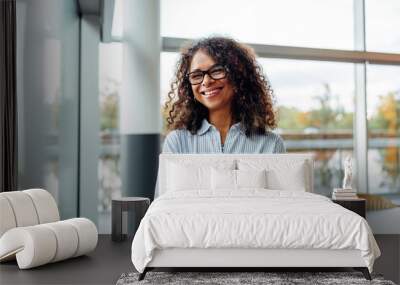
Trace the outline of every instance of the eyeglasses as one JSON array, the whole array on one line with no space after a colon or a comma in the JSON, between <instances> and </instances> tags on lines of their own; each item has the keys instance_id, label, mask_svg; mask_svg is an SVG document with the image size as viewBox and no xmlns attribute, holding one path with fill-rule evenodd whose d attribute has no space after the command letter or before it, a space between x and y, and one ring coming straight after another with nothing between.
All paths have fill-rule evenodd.
<instances>
[{"instance_id":1,"label":"eyeglasses","mask_svg":"<svg viewBox=\"0 0 400 285\"><path fill-rule=\"evenodd\" d=\"M205 71L197 70L187 74L187 78L188 78L191 85L197 85L202 83L204 79L205 74L208 74L212 79L217 80L225 78L227 74L227 70L228 69L223 66L219 65L215 65L209 69Z\"/></svg>"}]
</instances>

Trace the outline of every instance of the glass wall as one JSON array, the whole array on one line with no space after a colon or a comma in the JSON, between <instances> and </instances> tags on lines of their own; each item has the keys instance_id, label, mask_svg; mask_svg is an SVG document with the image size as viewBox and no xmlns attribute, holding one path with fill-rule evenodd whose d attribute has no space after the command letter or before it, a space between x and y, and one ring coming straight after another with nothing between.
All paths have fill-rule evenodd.
<instances>
[{"instance_id":1,"label":"glass wall","mask_svg":"<svg viewBox=\"0 0 400 285\"><path fill-rule=\"evenodd\" d=\"M368 130L368 174L360 174L368 185L368 189L359 190L368 199L372 199L369 195L379 194L379 198L387 198L390 203L400 205L398 196L400 192L399 179L399 88L397 77L400 71L398 66L367 65L366 92L367 114L361 114L367 121L367 130L357 128L355 112L357 101L355 94L360 92L364 83L355 74L355 63L286 59L258 58L274 90L279 120L276 130L284 139L288 152L313 152L316 161L314 190L329 197L333 188L341 186L343 177L343 160L347 155L356 158L353 150L357 133L362 138ZM249 3L238 0L204 1L200 3L197 1L161 0L161 37L166 38L181 38L192 39L215 35L230 36L244 43L264 45L278 45L343 50L355 50L355 38L360 38L355 32L364 30L360 26L361 21L355 15L363 15L353 9L361 9L363 1L359 0L326 1L322 4L312 0L290 1L255 0ZM366 50L371 51L400 53L400 34L398 30L400 7L397 0L390 0L383 2L375 0L365 0L365 26ZM114 124L111 129L102 129L101 134L107 134L108 140L102 139L104 149L108 148L107 153L112 153L107 167L105 151L100 159L99 170L104 174L99 174L102 184L110 183L110 190L105 190L107 186L101 186L100 196L119 195L118 152L118 137L110 134L113 128L118 129ZM176 67L179 47L173 52L161 52L161 64L160 109L164 105ZM376 225L383 224L384 216L372 222ZM112 59L118 58L123 51L114 51ZM106 210L108 203L99 205L99 210ZM373 208L369 206L369 218L375 213ZM110 175L104 169L115 169L114 174ZM107 94L100 97L108 98Z\"/></svg>"},{"instance_id":2,"label":"glass wall","mask_svg":"<svg viewBox=\"0 0 400 285\"><path fill-rule=\"evenodd\" d=\"M400 125L400 81L399 83L400 66L378 65L367 65L367 112L368 134L368 193L366 197L369 203L368 221L372 224L375 232L383 233L387 234L400 233Z\"/></svg>"},{"instance_id":3,"label":"glass wall","mask_svg":"<svg viewBox=\"0 0 400 285\"><path fill-rule=\"evenodd\" d=\"M368 90L367 88L368 132L368 175L369 193L387 195L391 196L396 192L400 201L400 83L398 79L400 72L400 67L396 66L386 66L368 65L367 74Z\"/></svg>"},{"instance_id":4,"label":"glass wall","mask_svg":"<svg viewBox=\"0 0 400 285\"><path fill-rule=\"evenodd\" d=\"M62 219L76 217L78 212L78 134L79 82L79 20L77 3L73 1L53 0L17 0L17 88L18 110L18 161L19 189L36 188L45 188L56 198Z\"/></svg>"},{"instance_id":5,"label":"glass wall","mask_svg":"<svg viewBox=\"0 0 400 285\"><path fill-rule=\"evenodd\" d=\"M99 47L99 84L100 124L99 137L100 135L100 153L98 163L98 171L99 187L98 194L99 232L108 234L111 230L111 202L113 198L121 197L120 148L119 117L119 95L122 78L122 43L101 43Z\"/></svg>"},{"instance_id":6,"label":"glass wall","mask_svg":"<svg viewBox=\"0 0 400 285\"><path fill-rule=\"evenodd\" d=\"M399 107L400 87L398 82L400 71L398 66L366 64L366 84L355 72L355 64L324 61L296 60L258 58L274 90L279 119L277 132L283 136L288 152L311 152L315 154L315 188L317 192L329 196L333 188L342 185L344 157L350 155L358 160L352 146L366 135L368 147L365 151L367 158L367 173L357 173L369 188L357 190L368 200L368 218L374 231L378 233L400 233L400 200ZM177 0L162 1L161 12L161 35L166 38L183 38L192 39L216 35L229 36L247 44L278 45L343 50L354 50L356 40L365 38L366 50L389 53L400 53L400 16L400 6L397 0L380 1L376 0L328 1L321 3L314 1L252 1L243 5L243 0L231 1L205 2L201 5L191 0L178 4ZM161 99L165 101L178 53L164 52L161 58ZM356 105L365 103L354 95L365 91L367 113L354 113ZM361 129L363 119L367 120L367 129ZM320 50L320 52L332 55L332 51ZM389 224L387 218L394 219Z\"/></svg>"},{"instance_id":7,"label":"glass wall","mask_svg":"<svg viewBox=\"0 0 400 285\"><path fill-rule=\"evenodd\" d=\"M383 1L375 0L365 0L366 5L365 9L366 15L366 47L368 51L374 51L392 53L400 53L400 1L396 0L387 0Z\"/></svg>"},{"instance_id":8,"label":"glass wall","mask_svg":"<svg viewBox=\"0 0 400 285\"><path fill-rule=\"evenodd\" d=\"M323 1L305 0L300 1L284 0L279 1L271 0L254 0L250 1L234 0L204 0L200 2L195 0L167 0L161 2L161 33L163 37L197 38L215 34L229 36L248 43L298 46L309 47L347 49L353 49L353 1L343 0L327 0Z\"/></svg>"},{"instance_id":9,"label":"glass wall","mask_svg":"<svg viewBox=\"0 0 400 285\"><path fill-rule=\"evenodd\" d=\"M279 118L277 132L283 137L288 152L304 152L313 153L315 161L314 188L318 193L330 196L333 188L340 186L343 175L343 159L347 156L352 156L353 148L354 83L353 64L328 62L291 60L273 59L260 59L259 60L265 73L269 79L276 98L276 106Z\"/></svg>"}]
</instances>

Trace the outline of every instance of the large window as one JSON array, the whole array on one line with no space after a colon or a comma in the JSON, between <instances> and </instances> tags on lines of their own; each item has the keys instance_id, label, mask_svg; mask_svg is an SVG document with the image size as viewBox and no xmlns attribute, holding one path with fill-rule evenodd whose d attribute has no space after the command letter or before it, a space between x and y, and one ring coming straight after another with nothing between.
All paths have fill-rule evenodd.
<instances>
[{"instance_id":1,"label":"large window","mask_svg":"<svg viewBox=\"0 0 400 285\"><path fill-rule=\"evenodd\" d=\"M249 1L235 0L204 0L200 2L195 0L166 0L161 2L161 34L165 37L196 38L214 34L224 35L232 37L248 43L270 44L325 48L353 49L353 2L348 0L327 0L323 1L305 0L300 1L284 0L279 1L273 0L253 0Z\"/></svg>"},{"instance_id":2,"label":"large window","mask_svg":"<svg viewBox=\"0 0 400 285\"><path fill-rule=\"evenodd\" d=\"M400 192L400 82L398 81L400 70L400 66L385 66L369 65L367 71L367 76L368 87L367 91L368 129L368 162L369 192L389 195Z\"/></svg>"},{"instance_id":3,"label":"large window","mask_svg":"<svg viewBox=\"0 0 400 285\"><path fill-rule=\"evenodd\" d=\"M400 203L400 102L400 86L398 82L400 71L400 29L400 3L396 0L337 0L317 1L309 0L293 1L255 0L246 2L241 0L198 1L162 0L161 4L161 36L165 44L161 52L160 87L160 109L165 104L175 70L182 39L194 39L215 35L229 36L241 42L253 45L260 52L258 60L274 91L279 118L277 132L283 137L288 152L312 152L315 159L315 189L317 193L329 196L333 187L341 187L343 176L343 159L353 155L355 174L353 185L369 199L386 199L383 204ZM102 129L103 141L100 175L103 185L109 185L111 190L103 186L99 193L102 198L119 193L118 151L118 136L112 135L118 133L117 128ZM375 226L382 223L380 213L372 226L373 230L382 228ZM391 217L400 218L398 207L390 213ZM110 207L108 202L98 209L106 211ZM102 93L102 99L110 98ZM106 177L118 177L107 181ZM386 65L379 65L383 60ZM386 233L387 227L381 231ZM370 213L371 220L375 219Z\"/></svg>"},{"instance_id":4,"label":"large window","mask_svg":"<svg viewBox=\"0 0 400 285\"><path fill-rule=\"evenodd\" d=\"M119 115L119 95L122 78L122 43L109 43L107 44L100 44L99 49L99 81L100 127L99 133L100 139L100 151L98 163L98 174L99 182L98 197L99 229L100 233L106 233L110 232L111 226L111 204L112 198L121 197L120 153Z\"/></svg>"},{"instance_id":5,"label":"large window","mask_svg":"<svg viewBox=\"0 0 400 285\"><path fill-rule=\"evenodd\" d=\"M78 4L74 1L39 1L17 0L16 4L17 28L16 35L17 39L16 60L17 67L18 133L18 186L20 190L32 188L43 188L50 192L56 200L62 219L76 217L78 213L78 175L76 169L78 162L79 149L78 145L79 83L79 17L76 13ZM1 224L4 216L0 216Z\"/></svg>"},{"instance_id":6,"label":"large window","mask_svg":"<svg viewBox=\"0 0 400 285\"><path fill-rule=\"evenodd\" d=\"M400 1L396 0L387 0L383 1L375 0L366 0L366 38L367 50L392 53L400 53Z\"/></svg>"},{"instance_id":7,"label":"large window","mask_svg":"<svg viewBox=\"0 0 400 285\"><path fill-rule=\"evenodd\" d=\"M343 166L342 162L345 157L352 154L353 146L354 86L353 64L342 63L271 59L259 59L266 74L269 78L277 100L276 105L278 111L279 119L277 130L283 138L288 152L310 152L314 153L315 164L314 187L318 193L329 196L333 188L340 186L343 173Z\"/></svg>"},{"instance_id":8,"label":"large window","mask_svg":"<svg viewBox=\"0 0 400 285\"><path fill-rule=\"evenodd\" d=\"M388 211L383 215L387 218L400 219L400 211L392 205L400 203L400 86L398 82L400 71L399 55L382 54L378 55L368 52L400 53L400 3L396 0L379 1L375 0L329 1L315 1L252 1L244 5L244 1L204 1L200 4L194 1L165 0L161 4L161 34L168 42L168 50L171 51L171 43L176 42L176 52L180 45L173 38L195 39L212 35L227 35L247 44L257 44L256 50L262 51L259 61L274 90L279 118L277 133L283 136L288 152L313 152L315 160L315 191L330 196L333 187L341 187L343 176L343 159L349 155L353 156L356 174L353 186L368 199L371 208ZM161 85L161 102L165 101L178 54L165 51L162 55ZM381 213L372 210L369 215L372 228L384 233L390 232L390 227L382 225ZM380 57L388 60L385 65L369 64ZM276 45L284 45L290 47L282 52ZM318 61L314 61L314 54L318 54ZM361 51L361 55L351 50Z\"/></svg>"}]
</instances>

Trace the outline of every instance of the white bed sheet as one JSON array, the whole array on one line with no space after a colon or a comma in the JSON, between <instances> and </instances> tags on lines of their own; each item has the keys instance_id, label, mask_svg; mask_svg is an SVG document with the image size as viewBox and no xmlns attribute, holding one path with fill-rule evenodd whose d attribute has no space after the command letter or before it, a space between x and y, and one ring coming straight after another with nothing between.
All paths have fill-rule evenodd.
<instances>
[{"instance_id":1,"label":"white bed sheet","mask_svg":"<svg viewBox=\"0 0 400 285\"><path fill-rule=\"evenodd\" d=\"M218 192L194 190L190 191L170 192L161 196L153 202L141 222L132 244L132 261L136 269L141 273L152 259L155 249L178 248L270 248L279 249L283 248L294 249L358 249L371 273L374 261L381 253L378 247L366 220L354 213L332 202L324 196L305 192L258 189L241 189L240 191L218 190Z\"/></svg>"}]
</instances>

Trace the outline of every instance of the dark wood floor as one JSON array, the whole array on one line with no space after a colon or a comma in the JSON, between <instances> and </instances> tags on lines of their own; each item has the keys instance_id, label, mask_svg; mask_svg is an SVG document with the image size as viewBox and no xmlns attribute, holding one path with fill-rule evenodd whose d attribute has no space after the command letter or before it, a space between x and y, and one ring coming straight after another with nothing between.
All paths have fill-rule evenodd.
<instances>
[{"instance_id":1,"label":"dark wood floor","mask_svg":"<svg viewBox=\"0 0 400 285\"><path fill-rule=\"evenodd\" d=\"M125 272L133 272L134 268L131 262L130 255L131 239L124 242L118 243L112 242L110 235L100 235L98 245L95 251L88 255L28 270L19 270L17 266L16 262L11 262L0 264L0 285L17 284L115 284L121 274ZM400 235L377 235L376 239L380 247L383 256L378 259L375 264L374 272L380 273L384 274L385 278L393 281L399 284L400 274Z\"/></svg>"},{"instance_id":2,"label":"dark wood floor","mask_svg":"<svg viewBox=\"0 0 400 285\"><path fill-rule=\"evenodd\" d=\"M96 250L86 256L83 256L27 270L19 270L16 262L0 263L0 285L17 284L115 284L122 273L135 271L130 258L131 244L131 239L127 241L119 243L111 242L111 235L100 235L98 244Z\"/></svg>"}]
</instances>

